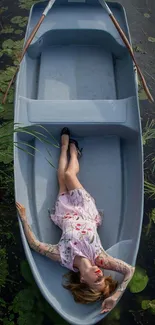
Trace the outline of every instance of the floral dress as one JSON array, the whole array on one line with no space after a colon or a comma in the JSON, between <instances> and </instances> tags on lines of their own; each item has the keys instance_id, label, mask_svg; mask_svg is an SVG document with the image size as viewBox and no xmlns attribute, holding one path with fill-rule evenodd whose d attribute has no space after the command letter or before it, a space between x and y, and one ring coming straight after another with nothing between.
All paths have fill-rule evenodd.
<instances>
[{"instance_id":1,"label":"floral dress","mask_svg":"<svg viewBox=\"0 0 155 325\"><path fill-rule=\"evenodd\" d=\"M91 261L92 265L95 265L95 260L97 256L101 253L102 249L102 245L99 236L97 232L97 228L101 223L101 217L96 207L94 199L90 195L86 190L82 188L83 189L76 189L60 195L58 197L55 208L55 214L51 215L51 218L57 226L62 229L62 235L58 245L61 259L62 265L73 271L77 271L73 266L75 256L82 256L87 258Z\"/></svg>"}]
</instances>

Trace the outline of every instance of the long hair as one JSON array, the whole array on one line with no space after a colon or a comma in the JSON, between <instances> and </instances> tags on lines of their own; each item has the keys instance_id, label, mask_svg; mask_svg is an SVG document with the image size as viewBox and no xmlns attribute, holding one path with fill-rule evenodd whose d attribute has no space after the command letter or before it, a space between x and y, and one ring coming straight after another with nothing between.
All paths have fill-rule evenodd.
<instances>
[{"instance_id":1,"label":"long hair","mask_svg":"<svg viewBox=\"0 0 155 325\"><path fill-rule=\"evenodd\" d=\"M71 271L65 275L64 276L65 280L66 278L66 283L62 285L68 290L71 291L75 301L79 303L86 304L88 304L97 301L103 300L108 297L114 292L117 286L118 282L112 279L112 277L110 276L105 277L105 286L103 290L104 291L98 291L98 292L91 288L85 283L81 283L80 280L80 272L75 272Z\"/></svg>"}]
</instances>

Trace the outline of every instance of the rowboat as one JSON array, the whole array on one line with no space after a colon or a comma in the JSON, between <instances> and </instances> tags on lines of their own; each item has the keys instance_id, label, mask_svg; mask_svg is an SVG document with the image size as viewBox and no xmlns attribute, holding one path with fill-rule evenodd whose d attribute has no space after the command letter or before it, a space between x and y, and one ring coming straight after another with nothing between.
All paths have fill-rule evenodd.
<instances>
[{"instance_id":1,"label":"rowboat","mask_svg":"<svg viewBox=\"0 0 155 325\"><path fill-rule=\"evenodd\" d=\"M20 125L20 131L15 132L14 140L16 144L14 151L15 189L16 200L25 205L29 222L37 237L43 242L55 244L59 241L61 232L51 221L48 216L48 210L54 207L58 189L56 168L59 155L59 140L60 130L65 126L69 127L73 137L78 139L80 146L84 148L81 163L80 179L84 186L96 200L98 209L104 212L103 223L99 230L99 234L104 248L113 256L121 259L134 266L138 251L141 231L143 211L143 187L142 138L137 88L137 81L133 62L118 32L99 2L94 0L56 0L29 47L20 67L16 82L15 111L15 126ZM62 276L68 271L56 263L31 250L26 239L19 219L21 236L27 258L36 282L46 300L69 323L77 325L93 325L107 315L100 315L101 303L86 305L77 304L73 299L70 293L62 287ZM131 43L126 15L124 9L120 4L108 2L109 7L117 19L127 38ZM31 8L25 39L27 39L46 6L44 2L35 5ZM118 274L113 272L114 277L120 281Z\"/></svg>"}]
</instances>

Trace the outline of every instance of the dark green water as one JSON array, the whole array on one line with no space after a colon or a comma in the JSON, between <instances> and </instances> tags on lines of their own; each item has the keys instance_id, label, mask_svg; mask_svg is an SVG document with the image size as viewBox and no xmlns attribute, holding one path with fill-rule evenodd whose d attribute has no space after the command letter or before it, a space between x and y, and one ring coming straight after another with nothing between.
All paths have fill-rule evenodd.
<instances>
[{"instance_id":1,"label":"dark green water","mask_svg":"<svg viewBox=\"0 0 155 325\"><path fill-rule=\"evenodd\" d=\"M25 257L21 242L14 203L13 166L12 149L13 151L12 136L3 137L12 132L13 124L13 88L8 98L8 104L4 107L0 106L0 180L1 184L0 193L0 324L7 325L40 325L57 324L55 325L67 324L50 308L41 295L35 284L27 263ZM154 272L155 266L155 218L153 213L155 206L154 196L150 199L148 195L145 196L145 203L143 228L140 247L137 262L137 266L143 269L143 275L138 281L138 293L133 293L128 289L112 314L100 324L117 325L154 324L155 304L155 276ZM8 82L11 78L15 66L18 62L24 36L25 29L30 7L34 1L30 0L0 0L0 38L0 99L2 96ZM143 71L152 92L155 98L155 63L154 59L155 51L155 12L154 0L122 0L121 2L125 7L127 11L130 29L134 48L137 59ZM146 163L145 166L145 176L150 183L155 183L153 166L152 160L154 156L155 149L155 142L152 135L150 140L145 143L144 150ZM142 90L140 88L140 104L143 129L146 135L146 126L147 122L155 118L155 106L148 103Z\"/></svg>"}]
</instances>

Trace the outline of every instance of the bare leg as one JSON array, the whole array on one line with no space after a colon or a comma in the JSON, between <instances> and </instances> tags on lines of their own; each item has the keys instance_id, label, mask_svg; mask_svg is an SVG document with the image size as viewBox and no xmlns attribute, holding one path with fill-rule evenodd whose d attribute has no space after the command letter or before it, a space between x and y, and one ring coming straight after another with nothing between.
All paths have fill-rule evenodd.
<instances>
[{"instance_id":1,"label":"bare leg","mask_svg":"<svg viewBox=\"0 0 155 325\"><path fill-rule=\"evenodd\" d=\"M69 136L65 134L61 136L61 152L59 160L58 173L59 190L59 194L64 193L62 192L67 192L67 188L65 184L65 173L67 169L68 163L67 153L69 142Z\"/></svg>"},{"instance_id":2,"label":"bare leg","mask_svg":"<svg viewBox=\"0 0 155 325\"><path fill-rule=\"evenodd\" d=\"M65 173L65 182L66 186L69 191L71 190L83 188L82 184L80 182L77 177L78 171L79 173L79 168L78 155L77 150L75 144L71 143L73 144L70 144L70 155L71 155L69 164L67 169Z\"/></svg>"}]
</instances>

